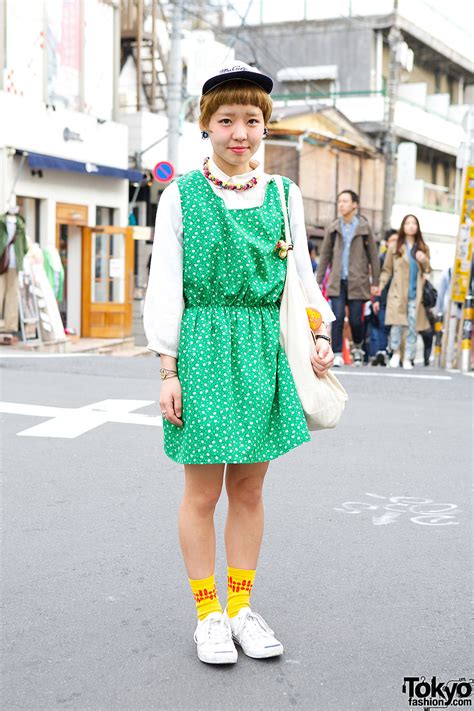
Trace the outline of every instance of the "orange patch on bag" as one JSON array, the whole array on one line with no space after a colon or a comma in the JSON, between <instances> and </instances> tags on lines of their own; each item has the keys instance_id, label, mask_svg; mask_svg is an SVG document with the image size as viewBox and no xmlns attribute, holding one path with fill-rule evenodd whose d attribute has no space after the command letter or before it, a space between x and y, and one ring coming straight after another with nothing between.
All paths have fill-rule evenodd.
<instances>
[{"instance_id":1,"label":"orange patch on bag","mask_svg":"<svg viewBox=\"0 0 474 711\"><path fill-rule=\"evenodd\" d=\"M323 320L320 312L312 308L307 307L306 310L310 327L312 331L317 331L321 325Z\"/></svg>"}]
</instances>

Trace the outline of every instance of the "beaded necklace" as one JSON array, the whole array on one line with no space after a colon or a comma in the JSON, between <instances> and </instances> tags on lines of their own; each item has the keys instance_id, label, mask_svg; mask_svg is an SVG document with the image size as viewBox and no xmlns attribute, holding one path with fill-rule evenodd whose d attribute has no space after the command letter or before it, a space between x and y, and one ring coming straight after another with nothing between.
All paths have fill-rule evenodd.
<instances>
[{"instance_id":1,"label":"beaded necklace","mask_svg":"<svg viewBox=\"0 0 474 711\"><path fill-rule=\"evenodd\" d=\"M241 191L251 189L257 184L259 177L252 177L247 183L243 184L238 184L232 183L228 181L223 181L219 179L212 175L209 169L209 158L205 158L203 165L203 173L206 178L210 181L214 183L218 187L224 189Z\"/></svg>"}]
</instances>

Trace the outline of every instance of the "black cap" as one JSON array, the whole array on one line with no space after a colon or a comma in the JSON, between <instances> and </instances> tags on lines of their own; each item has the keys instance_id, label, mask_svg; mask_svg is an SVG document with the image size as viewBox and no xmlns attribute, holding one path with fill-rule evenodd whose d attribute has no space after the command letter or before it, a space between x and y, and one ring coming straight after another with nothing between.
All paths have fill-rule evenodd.
<instances>
[{"instance_id":1,"label":"black cap","mask_svg":"<svg viewBox=\"0 0 474 711\"><path fill-rule=\"evenodd\" d=\"M241 80L248 81L257 85L270 95L273 87L273 80L268 76L263 74L253 67L237 60L232 63L221 68L217 74L207 79L202 88L202 95L206 94L218 86L228 81L237 80Z\"/></svg>"}]
</instances>

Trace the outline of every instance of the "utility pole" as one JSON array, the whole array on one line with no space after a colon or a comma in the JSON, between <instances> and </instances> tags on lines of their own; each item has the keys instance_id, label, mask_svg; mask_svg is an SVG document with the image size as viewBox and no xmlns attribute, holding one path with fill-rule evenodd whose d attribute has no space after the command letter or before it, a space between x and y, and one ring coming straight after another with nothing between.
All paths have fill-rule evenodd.
<instances>
[{"instance_id":1,"label":"utility pole","mask_svg":"<svg viewBox=\"0 0 474 711\"><path fill-rule=\"evenodd\" d=\"M386 106L385 125L385 144L384 148L385 158L383 219L383 231L391 229L391 216L394 199L396 174L396 137L394 120L396 104L400 79L401 67L398 52L399 47L403 39L401 31L394 25L390 30L388 37L390 54L388 85L388 98ZM398 0L394 0L394 9L395 23L397 22Z\"/></svg>"},{"instance_id":2,"label":"utility pole","mask_svg":"<svg viewBox=\"0 0 474 711\"><path fill-rule=\"evenodd\" d=\"M156 40L157 26L156 19L157 11L156 0L152 0L151 12L152 14L152 28L151 51L151 103L151 111L156 113L157 109L156 91L157 79L156 60L157 44Z\"/></svg>"},{"instance_id":3,"label":"utility pole","mask_svg":"<svg viewBox=\"0 0 474 711\"><path fill-rule=\"evenodd\" d=\"M114 0L113 5L113 31L114 35L113 46L113 120L117 123L119 120L120 107L119 100L119 86L120 68L121 46L121 9L120 0Z\"/></svg>"},{"instance_id":4,"label":"utility pole","mask_svg":"<svg viewBox=\"0 0 474 711\"><path fill-rule=\"evenodd\" d=\"M137 74L136 81L137 103L137 112L140 112L142 108L141 102L142 82L142 67L143 33L143 24L144 20L143 13L144 8L143 5L143 0L137 0L136 31L136 62Z\"/></svg>"},{"instance_id":5,"label":"utility pole","mask_svg":"<svg viewBox=\"0 0 474 711\"><path fill-rule=\"evenodd\" d=\"M179 146L180 132L180 115L182 99L182 59L181 50L182 18L182 0L173 0L171 38L169 58L168 93L168 153L167 158L177 171L178 165Z\"/></svg>"},{"instance_id":6,"label":"utility pole","mask_svg":"<svg viewBox=\"0 0 474 711\"><path fill-rule=\"evenodd\" d=\"M471 292L471 276L474 247L474 210L472 206L472 188L474 172L474 107L470 108L462 122L466 133L466 139L459 148L455 168L462 169L462 180L459 185L456 200L456 214L460 214L460 225L456 245L456 252L451 274L450 297L445 322L444 348L441 355L441 365L449 370L455 366L465 371L470 370L471 354L473 296ZM464 303L464 314L462 308Z\"/></svg>"}]
</instances>

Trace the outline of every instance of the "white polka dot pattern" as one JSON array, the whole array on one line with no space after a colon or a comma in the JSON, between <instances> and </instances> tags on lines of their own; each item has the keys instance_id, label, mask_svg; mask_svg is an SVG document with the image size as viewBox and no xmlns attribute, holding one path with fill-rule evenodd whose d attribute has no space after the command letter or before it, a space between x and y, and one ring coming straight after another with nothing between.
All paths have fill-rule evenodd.
<instances>
[{"instance_id":1,"label":"white polka dot pattern","mask_svg":"<svg viewBox=\"0 0 474 711\"><path fill-rule=\"evenodd\" d=\"M283 218L276 184L270 180L262 207L228 210L222 199L216 195L200 171L194 171L178 179L183 219L183 286L185 307L181 324L177 366L183 394L183 428L163 421L165 454L176 462L189 464L248 463L270 460L311 439L285 354L279 343L279 305L286 274L286 260L280 259L274 249L283 232ZM286 195L291 181L284 179Z\"/></svg>"}]
</instances>

